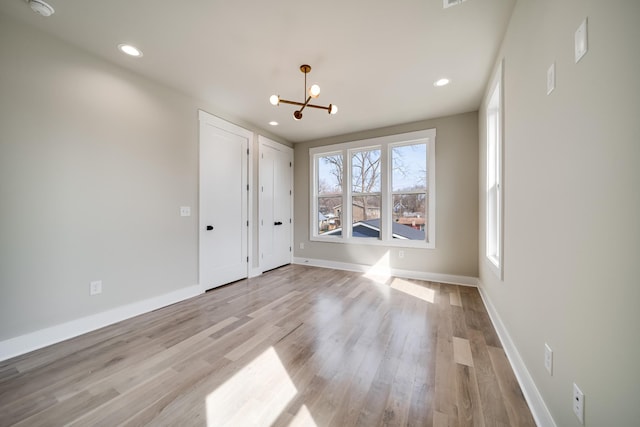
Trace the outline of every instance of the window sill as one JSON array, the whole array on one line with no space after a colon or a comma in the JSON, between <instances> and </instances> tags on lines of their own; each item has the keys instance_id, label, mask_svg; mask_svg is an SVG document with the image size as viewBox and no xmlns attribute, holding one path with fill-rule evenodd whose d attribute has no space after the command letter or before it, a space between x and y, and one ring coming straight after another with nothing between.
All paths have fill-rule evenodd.
<instances>
[{"instance_id":1,"label":"window sill","mask_svg":"<svg viewBox=\"0 0 640 427\"><path fill-rule=\"evenodd\" d=\"M486 256L485 260L487 261L487 264L489 268L497 278L501 281L503 280L503 274L502 267L497 259L491 256Z\"/></svg>"},{"instance_id":2,"label":"window sill","mask_svg":"<svg viewBox=\"0 0 640 427\"><path fill-rule=\"evenodd\" d=\"M395 239L392 241L384 241L373 238L353 238L329 237L312 236L309 241L319 242L345 244L373 246L393 247L428 249L435 249L435 242L411 241L412 240Z\"/></svg>"}]
</instances>

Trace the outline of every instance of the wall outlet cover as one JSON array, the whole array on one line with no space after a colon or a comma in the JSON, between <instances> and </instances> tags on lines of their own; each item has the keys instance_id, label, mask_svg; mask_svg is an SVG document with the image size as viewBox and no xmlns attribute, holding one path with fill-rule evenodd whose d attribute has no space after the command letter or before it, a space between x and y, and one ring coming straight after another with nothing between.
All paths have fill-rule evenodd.
<instances>
[{"instance_id":1,"label":"wall outlet cover","mask_svg":"<svg viewBox=\"0 0 640 427\"><path fill-rule=\"evenodd\" d=\"M551 93L555 88L555 62L550 65L550 66L547 71L547 95L551 94Z\"/></svg>"},{"instance_id":2,"label":"wall outlet cover","mask_svg":"<svg viewBox=\"0 0 640 427\"><path fill-rule=\"evenodd\" d=\"M584 425L584 394L574 382L573 387L573 410L575 414L579 420L582 425Z\"/></svg>"},{"instance_id":3,"label":"wall outlet cover","mask_svg":"<svg viewBox=\"0 0 640 427\"><path fill-rule=\"evenodd\" d=\"M588 49L588 39L587 18L585 18L576 31L574 35L574 49L575 61L576 63L587 53Z\"/></svg>"},{"instance_id":4,"label":"wall outlet cover","mask_svg":"<svg viewBox=\"0 0 640 427\"><path fill-rule=\"evenodd\" d=\"M544 364L545 368L549 374L549 375L553 375L553 352L549 345L545 343L545 347Z\"/></svg>"},{"instance_id":5,"label":"wall outlet cover","mask_svg":"<svg viewBox=\"0 0 640 427\"><path fill-rule=\"evenodd\" d=\"M90 283L90 295L96 295L101 293L102 291L102 281L93 281L91 282Z\"/></svg>"}]
</instances>

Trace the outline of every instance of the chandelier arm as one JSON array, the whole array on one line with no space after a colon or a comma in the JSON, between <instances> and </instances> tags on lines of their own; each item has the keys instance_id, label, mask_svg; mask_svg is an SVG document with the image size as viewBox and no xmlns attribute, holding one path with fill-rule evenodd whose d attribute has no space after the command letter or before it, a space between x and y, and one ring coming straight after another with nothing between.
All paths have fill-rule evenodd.
<instances>
[{"instance_id":1,"label":"chandelier arm","mask_svg":"<svg viewBox=\"0 0 640 427\"><path fill-rule=\"evenodd\" d=\"M298 111L302 112L306 106L310 105L308 104L311 99L311 96L309 96L305 102L302 106L302 108Z\"/></svg>"},{"instance_id":2,"label":"chandelier arm","mask_svg":"<svg viewBox=\"0 0 640 427\"><path fill-rule=\"evenodd\" d=\"M304 106L305 104L303 103L281 99L278 101L281 103L295 105L300 106Z\"/></svg>"},{"instance_id":3,"label":"chandelier arm","mask_svg":"<svg viewBox=\"0 0 640 427\"><path fill-rule=\"evenodd\" d=\"M320 109L329 110L330 106L323 106L312 104L306 104L299 102L286 100L284 99L280 99L279 102L285 104L295 105L305 107L315 108Z\"/></svg>"},{"instance_id":4,"label":"chandelier arm","mask_svg":"<svg viewBox=\"0 0 640 427\"><path fill-rule=\"evenodd\" d=\"M330 107L328 106L322 106L311 104L307 104L307 107L320 109L329 110Z\"/></svg>"},{"instance_id":5,"label":"chandelier arm","mask_svg":"<svg viewBox=\"0 0 640 427\"><path fill-rule=\"evenodd\" d=\"M286 104L294 105L302 107L300 109L294 112L294 118L299 121L302 117L302 111L307 107L326 110L330 114L335 114L337 110L336 106L330 103L329 106L322 106L309 103L313 97L310 92L307 98L307 74L311 71L311 66L304 64L300 66L300 71L304 73L304 94L303 99L307 99L303 103L284 99L280 99L278 95L274 95L269 99L273 105ZM274 104L274 98L276 102Z\"/></svg>"}]
</instances>

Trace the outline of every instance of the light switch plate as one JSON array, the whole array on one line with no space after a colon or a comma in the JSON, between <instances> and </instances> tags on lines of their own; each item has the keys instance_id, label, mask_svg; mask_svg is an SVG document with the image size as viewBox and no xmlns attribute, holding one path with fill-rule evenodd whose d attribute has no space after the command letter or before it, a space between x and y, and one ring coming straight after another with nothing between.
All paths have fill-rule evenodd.
<instances>
[{"instance_id":1,"label":"light switch plate","mask_svg":"<svg viewBox=\"0 0 640 427\"><path fill-rule=\"evenodd\" d=\"M547 71L547 95L551 94L551 93L555 88L555 62L550 65Z\"/></svg>"},{"instance_id":2,"label":"light switch plate","mask_svg":"<svg viewBox=\"0 0 640 427\"><path fill-rule=\"evenodd\" d=\"M189 206L184 206L180 207L180 215L184 217L187 217L191 215L190 208Z\"/></svg>"},{"instance_id":3,"label":"light switch plate","mask_svg":"<svg viewBox=\"0 0 640 427\"><path fill-rule=\"evenodd\" d=\"M549 375L553 375L553 352L551 348L548 344L545 343L544 365Z\"/></svg>"},{"instance_id":4,"label":"light switch plate","mask_svg":"<svg viewBox=\"0 0 640 427\"><path fill-rule=\"evenodd\" d=\"M574 45L575 61L576 63L587 53L588 49L588 39L587 22L587 18L585 18L576 31L574 37Z\"/></svg>"}]
</instances>

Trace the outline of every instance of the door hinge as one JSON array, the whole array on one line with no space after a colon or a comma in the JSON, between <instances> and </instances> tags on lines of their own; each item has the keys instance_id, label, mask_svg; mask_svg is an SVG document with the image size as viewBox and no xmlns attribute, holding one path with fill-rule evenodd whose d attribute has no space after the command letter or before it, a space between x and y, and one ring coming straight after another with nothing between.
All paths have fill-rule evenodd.
<instances>
[{"instance_id":1,"label":"door hinge","mask_svg":"<svg viewBox=\"0 0 640 427\"><path fill-rule=\"evenodd\" d=\"M292 219L290 217L289 222L290 223L292 223Z\"/></svg>"},{"instance_id":2,"label":"door hinge","mask_svg":"<svg viewBox=\"0 0 640 427\"><path fill-rule=\"evenodd\" d=\"M289 249L291 253L292 250L291 245Z\"/></svg>"},{"instance_id":3,"label":"door hinge","mask_svg":"<svg viewBox=\"0 0 640 427\"><path fill-rule=\"evenodd\" d=\"M249 258L247 255L246 261L247 259L247 264L249 262Z\"/></svg>"},{"instance_id":4,"label":"door hinge","mask_svg":"<svg viewBox=\"0 0 640 427\"><path fill-rule=\"evenodd\" d=\"M248 228L249 226L249 222L247 219L246 224Z\"/></svg>"},{"instance_id":5,"label":"door hinge","mask_svg":"<svg viewBox=\"0 0 640 427\"><path fill-rule=\"evenodd\" d=\"M247 184L247 191L249 191L249 184Z\"/></svg>"},{"instance_id":6,"label":"door hinge","mask_svg":"<svg viewBox=\"0 0 640 427\"><path fill-rule=\"evenodd\" d=\"M247 155L249 155L249 149L248 147L246 151Z\"/></svg>"},{"instance_id":7,"label":"door hinge","mask_svg":"<svg viewBox=\"0 0 640 427\"><path fill-rule=\"evenodd\" d=\"M292 167L292 162L290 162L290 167Z\"/></svg>"},{"instance_id":8,"label":"door hinge","mask_svg":"<svg viewBox=\"0 0 640 427\"><path fill-rule=\"evenodd\" d=\"M290 189L290 195L292 195L292 191Z\"/></svg>"}]
</instances>

